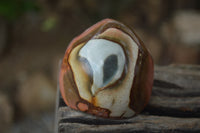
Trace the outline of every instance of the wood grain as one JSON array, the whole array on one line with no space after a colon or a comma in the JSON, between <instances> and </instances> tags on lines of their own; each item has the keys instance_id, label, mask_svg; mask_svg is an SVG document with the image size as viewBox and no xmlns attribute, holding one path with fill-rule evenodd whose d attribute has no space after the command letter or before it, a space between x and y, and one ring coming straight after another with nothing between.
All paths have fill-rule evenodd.
<instances>
[{"instance_id":1,"label":"wood grain","mask_svg":"<svg viewBox=\"0 0 200 133\"><path fill-rule=\"evenodd\" d=\"M100 118L87 114L77 111L73 110L66 106L61 97L59 92L57 98L55 131L59 133L96 133L113 132L120 133L143 132L183 132L187 133L189 132L196 133L200 132L200 66L178 65L172 65L170 66L160 67L156 66L154 74L154 84L151 99L148 105L143 112L135 117L129 119L119 120L113 120Z\"/></svg>"}]
</instances>

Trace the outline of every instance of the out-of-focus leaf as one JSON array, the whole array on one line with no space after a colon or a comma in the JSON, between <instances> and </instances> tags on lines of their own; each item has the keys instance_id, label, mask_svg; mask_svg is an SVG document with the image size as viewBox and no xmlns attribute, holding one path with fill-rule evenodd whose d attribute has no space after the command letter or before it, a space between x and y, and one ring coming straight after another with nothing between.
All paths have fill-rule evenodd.
<instances>
[{"instance_id":1,"label":"out-of-focus leaf","mask_svg":"<svg viewBox=\"0 0 200 133\"><path fill-rule=\"evenodd\" d=\"M2 16L9 20L14 20L18 18L19 16L23 15L23 13L30 11L37 11L39 9L37 5L34 1L28 0L0 0L0 16Z\"/></svg>"},{"instance_id":2,"label":"out-of-focus leaf","mask_svg":"<svg viewBox=\"0 0 200 133\"><path fill-rule=\"evenodd\" d=\"M46 19L43 23L41 29L42 27L42 31L47 32L52 29L56 26L57 21L56 17L50 17Z\"/></svg>"}]
</instances>

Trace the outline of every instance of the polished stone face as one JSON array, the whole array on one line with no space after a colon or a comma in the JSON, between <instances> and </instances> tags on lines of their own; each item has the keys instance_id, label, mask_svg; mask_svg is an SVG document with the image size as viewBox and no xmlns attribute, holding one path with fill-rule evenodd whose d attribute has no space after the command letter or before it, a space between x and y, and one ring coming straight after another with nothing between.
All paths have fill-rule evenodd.
<instances>
[{"instance_id":1,"label":"polished stone face","mask_svg":"<svg viewBox=\"0 0 200 133\"><path fill-rule=\"evenodd\" d=\"M126 118L131 117L142 110L149 100L153 81L153 64L152 59L148 52L140 40L124 25L116 21L110 19L106 19L98 23L73 40L69 46L64 57L60 73L60 87L63 98L67 105L74 109L80 110L88 113L103 117L116 118Z\"/></svg>"},{"instance_id":2,"label":"polished stone face","mask_svg":"<svg viewBox=\"0 0 200 133\"><path fill-rule=\"evenodd\" d=\"M124 69L125 61L125 56L123 50L119 44L103 39L93 39L89 41L80 49L80 50L79 54L80 58L85 58L85 61L89 63L81 62L84 64L88 64L86 69L90 69L92 75L89 75L92 77L92 81L91 92L93 96L100 91L100 89L109 85L115 82L120 78Z\"/></svg>"}]
</instances>

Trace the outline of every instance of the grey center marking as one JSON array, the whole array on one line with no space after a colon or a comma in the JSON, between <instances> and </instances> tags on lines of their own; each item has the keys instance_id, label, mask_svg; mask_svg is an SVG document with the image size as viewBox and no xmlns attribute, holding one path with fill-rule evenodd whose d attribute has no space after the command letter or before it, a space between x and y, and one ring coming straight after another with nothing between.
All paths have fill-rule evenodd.
<instances>
[{"instance_id":1,"label":"grey center marking","mask_svg":"<svg viewBox=\"0 0 200 133\"><path fill-rule=\"evenodd\" d=\"M113 77L114 77L116 73L118 68L117 64L118 64L117 56L115 55L111 55L109 56L105 59L105 60L103 68L103 75L104 73L103 78L103 84L108 84Z\"/></svg>"}]
</instances>

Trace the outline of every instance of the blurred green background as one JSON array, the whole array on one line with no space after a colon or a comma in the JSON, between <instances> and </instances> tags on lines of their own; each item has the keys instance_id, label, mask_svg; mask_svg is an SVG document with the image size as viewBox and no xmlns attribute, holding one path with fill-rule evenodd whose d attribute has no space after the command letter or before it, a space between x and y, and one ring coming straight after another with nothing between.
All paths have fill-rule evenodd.
<instances>
[{"instance_id":1,"label":"blurred green background","mask_svg":"<svg viewBox=\"0 0 200 133\"><path fill-rule=\"evenodd\" d=\"M92 25L101 20L107 18L113 18L127 25L135 31L144 42L152 55L156 65L183 64L200 64L200 0L158 0L160 1L152 0L0 0L0 106L0 133L54 133L54 113L56 89L59 65L59 61L63 56L69 42L76 36Z\"/></svg>"}]
</instances>

